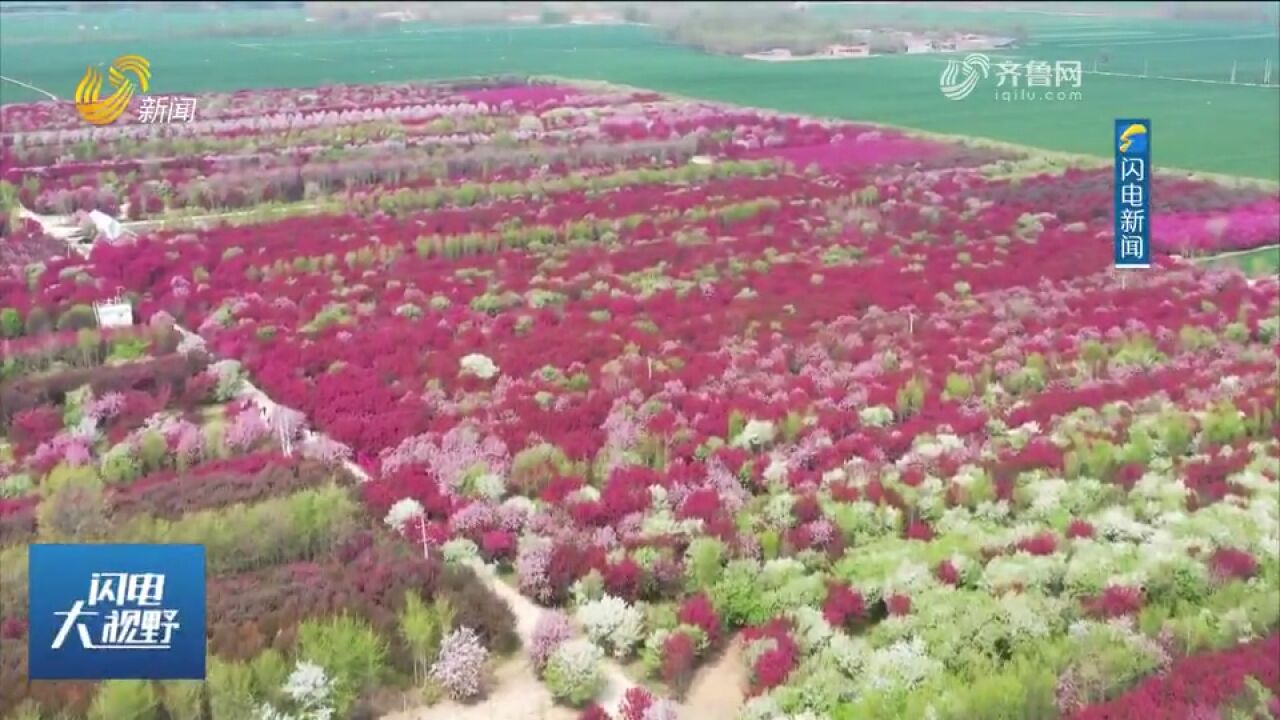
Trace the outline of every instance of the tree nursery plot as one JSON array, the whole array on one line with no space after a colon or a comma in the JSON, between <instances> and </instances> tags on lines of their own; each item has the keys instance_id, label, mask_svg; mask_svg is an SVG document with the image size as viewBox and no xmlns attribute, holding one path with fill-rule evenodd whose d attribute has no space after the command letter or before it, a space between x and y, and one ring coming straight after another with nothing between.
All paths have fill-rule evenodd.
<instances>
[{"instance_id":1,"label":"tree nursery plot","mask_svg":"<svg viewBox=\"0 0 1280 720\"><path fill-rule=\"evenodd\" d=\"M716 713L725 718L1249 718L1280 714L1280 280L1199 265L1175 256L1271 246L1280 241L1276 190L1160 174L1154 179L1156 258L1151 271L1119 273L1112 266L1111 170L1070 167L1026 151L927 139L883 128L684 100L640 90L494 79L422 85L334 86L199 96L200 117L158 135L135 123L88 129L66 103L5 105L2 159L13 202L43 217L2 226L0 425L0 630L4 639L0 715L16 718L136 718L367 717L440 698L483 701L495 659L519 651L551 695L586 718L674 719L695 676L733 643L749 681L745 703ZM209 556L209 678L205 683L26 683L25 544L45 540L204 542ZM138 232L79 255L45 233L49 223L77 224L90 209L118 215ZM98 330L90 304L119 295L132 304L137 326ZM623 666L634 688L612 690L605 678ZM517 587L524 605L504 606L501 582ZM250 381L275 403L255 404Z\"/></svg>"}]
</instances>

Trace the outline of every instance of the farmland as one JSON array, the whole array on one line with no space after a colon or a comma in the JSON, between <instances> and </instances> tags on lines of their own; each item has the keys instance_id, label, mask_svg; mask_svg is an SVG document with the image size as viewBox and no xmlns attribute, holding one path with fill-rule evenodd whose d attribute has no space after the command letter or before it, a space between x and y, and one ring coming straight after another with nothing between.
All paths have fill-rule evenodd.
<instances>
[{"instance_id":1,"label":"farmland","mask_svg":"<svg viewBox=\"0 0 1280 720\"><path fill-rule=\"evenodd\" d=\"M493 79L431 84L348 85L201 95L199 118L158 137L136 123L88 129L66 103L5 105L4 172L27 215L5 229L0 325L6 339L0 391L2 711L24 720L42 717L235 719L311 708L287 689L320 672L320 702L345 717L374 717L409 706L431 719L504 691L492 667L518 667L570 717L679 717L699 676L738 662L747 701L702 712L744 718L1188 717L1280 711L1280 374L1280 284L1172 257L1261 248L1280 240L1280 201L1273 188L1161 174L1154 179L1157 255L1152 271L1112 271L1111 172L1008 146L950 142L875 126L733 107L615 86ZM206 683L25 683L25 544L55 541L203 542L209 555L210 677ZM123 218L135 234L74 249L56 238L95 208ZM124 297L140 322L118 330L97 329L92 303Z\"/></svg>"},{"instance_id":2,"label":"farmland","mask_svg":"<svg viewBox=\"0 0 1280 720\"><path fill-rule=\"evenodd\" d=\"M85 69L127 52L141 52L153 62L156 92L177 93L350 83L395 82L501 73L540 74L594 79L735 104L987 138L1076 153L1106 155L1106 117L1150 116L1160 135L1152 147L1157 165L1280 180L1279 61L1274 26L1153 19L1142 21L1028 14L1016 16L1029 32L1029 42L1014 53L1020 60L1080 60L1087 69L1081 99L1067 102L1003 102L978 95L956 104L938 94L938 76L946 60L936 56L894 56L835 63L767 64L701 53L663 43L645 27L443 27L414 23L354 35L325 30L282 11L220 14L220 33L267 22L292 23L299 28L286 35L203 33L186 13L89 13L78 23L102 28L98 33L21 16L7 17L0 31L4 75L65 98ZM842 21L854 26L867 20L986 24L995 20L980 13L875 10L860 6L857 16ZM0 102L42 100L40 93L6 81L0 84ZM1234 62L1240 83L1261 83L1269 59L1272 87L1229 85ZM850 14L844 6L827 10L838 19Z\"/></svg>"}]
</instances>

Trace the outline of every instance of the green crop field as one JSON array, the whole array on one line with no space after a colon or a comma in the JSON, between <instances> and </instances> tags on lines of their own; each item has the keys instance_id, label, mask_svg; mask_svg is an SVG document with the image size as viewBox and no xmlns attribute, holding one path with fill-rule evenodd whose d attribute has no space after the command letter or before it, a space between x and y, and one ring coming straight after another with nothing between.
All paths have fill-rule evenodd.
<instances>
[{"instance_id":1,"label":"green crop field","mask_svg":"<svg viewBox=\"0 0 1280 720\"><path fill-rule=\"evenodd\" d=\"M1269 246L1245 252L1229 253L1203 260L1204 265L1214 267L1239 269L1249 275L1257 277L1269 276L1273 277L1280 272L1280 246Z\"/></svg>"},{"instance_id":2,"label":"green crop field","mask_svg":"<svg viewBox=\"0 0 1280 720\"><path fill-rule=\"evenodd\" d=\"M114 12L4 16L0 26L0 67L4 76L67 99L85 68L125 53L140 53L152 61L154 92L171 93L263 87L298 87L341 82L389 82L501 73L546 74L609 81L709 99L826 116L878 122L944 133L971 135L1065 151L1109 156L1112 119L1119 116L1149 116L1154 126L1153 158L1158 165L1280 180L1280 94L1276 26L1045 14L1033 12L987 14L943 8L910 9L941 26L964 24L1021 25L1029 40L1019 49L1001 52L993 61L1079 60L1085 69L1079 100L999 100L993 77L962 101L947 100L938 90L944 55L887 56L837 61L769 63L709 55L665 44L643 26L486 27L444 28L412 23L372 32L339 34L305 22L297 10L275 10L208 13ZM7 81L0 83L0 103L41 100L41 94ZM820 9L852 27L866 18L838 6ZM896 6L878 6L886 24L908 11ZM1271 86L1261 85L1269 62ZM288 34L270 33L291 24Z\"/></svg>"}]
</instances>

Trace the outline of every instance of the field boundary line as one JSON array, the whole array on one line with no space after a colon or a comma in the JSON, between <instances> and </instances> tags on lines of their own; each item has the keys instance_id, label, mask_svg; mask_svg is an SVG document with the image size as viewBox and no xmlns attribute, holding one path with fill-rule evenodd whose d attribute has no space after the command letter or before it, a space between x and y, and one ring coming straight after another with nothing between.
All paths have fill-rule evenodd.
<instances>
[{"instance_id":1,"label":"field boundary line","mask_svg":"<svg viewBox=\"0 0 1280 720\"><path fill-rule=\"evenodd\" d=\"M333 59L315 55L310 55L303 53L289 50L284 47L278 47L269 43L253 43L233 42L232 45L237 47L271 53L273 52L286 54L306 60L314 60L324 62L338 62Z\"/></svg>"},{"instance_id":2,"label":"field boundary line","mask_svg":"<svg viewBox=\"0 0 1280 720\"><path fill-rule=\"evenodd\" d=\"M1148 75L1103 71L1084 70L1083 73L1087 75L1096 75L1155 80L1185 82L1229 86L1254 87L1272 89L1280 89L1280 84L1272 84L1239 82L1166 76Z\"/></svg>"},{"instance_id":3,"label":"field boundary line","mask_svg":"<svg viewBox=\"0 0 1280 720\"><path fill-rule=\"evenodd\" d=\"M1280 243L1274 244L1264 245L1246 249L1217 253L1200 257L1193 258L1181 257L1195 263L1208 263L1216 260L1227 259L1272 250L1280 250Z\"/></svg>"},{"instance_id":4,"label":"field boundary line","mask_svg":"<svg viewBox=\"0 0 1280 720\"><path fill-rule=\"evenodd\" d=\"M1271 39L1279 37L1273 33L1264 34L1222 35L1196 35L1188 37L1174 37L1143 39L1137 39L1127 42L1121 41L1110 43L1089 42L1073 43L1054 43L1059 47L1095 47L1101 45L1120 47L1161 44L1171 44L1195 42L1210 42L1232 40L1261 39Z\"/></svg>"},{"instance_id":5,"label":"field boundary line","mask_svg":"<svg viewBox=\"0 0 1280 720\"><path fill-rule=\"evenodd\" d=\"M61 100L57 96L43 89L16 79L2 75L0 75L0 80L6 81L11 83L34 91L44 95L52 100L57 101Z\"/></svg>"},{"instance_id":6,"label":"field boundary line","mask_svg":"<svg viewBox=\"0 0 1280 720\"><path fill-rule=\"evenodd\" d=\"M1087 69L1082 67L1081 71L1082 75L1096 75L1135 79L1155 80L1242 87L1254 87L1268 89L1280 89L1280 83L1269 84L1249 82L1233 82L1222 80L1156 75L1146 75L1138 73L1129 73ZM1007 53L999 55L990 53L984 53L987 57L992 59L1033 60L1041 59L1033 53ZM905 55L898 55L883 55L879 57L909 57ZM946 59L939 58L936 64L942 64ZM935 53L941 55L950 55L958 53Z\"/></svg>"}]
</instances>

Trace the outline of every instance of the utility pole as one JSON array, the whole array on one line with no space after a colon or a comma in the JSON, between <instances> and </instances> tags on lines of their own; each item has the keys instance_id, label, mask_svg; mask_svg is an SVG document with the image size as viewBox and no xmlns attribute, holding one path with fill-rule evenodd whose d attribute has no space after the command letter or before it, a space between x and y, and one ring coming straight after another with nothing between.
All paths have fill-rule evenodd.
<instances>
[{"instance_id":1,"label":"utility pole","mask_svg":"<svg viewBox=\"0 0 1280 720\"><path fill-rule=\"evenodd\" d=\"M1232 85L1236 83L1237 65L1237 61L1233 60L1233 62L1230 81Z\"/></svg>"}]
</instances>

